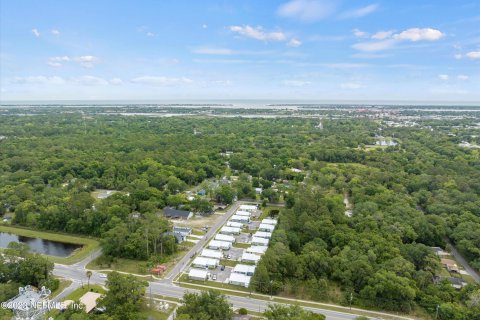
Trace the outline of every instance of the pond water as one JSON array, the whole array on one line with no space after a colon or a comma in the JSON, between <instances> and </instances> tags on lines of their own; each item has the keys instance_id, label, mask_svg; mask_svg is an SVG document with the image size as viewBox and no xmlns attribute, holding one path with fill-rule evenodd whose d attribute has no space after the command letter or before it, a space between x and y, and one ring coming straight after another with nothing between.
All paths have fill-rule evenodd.
<instances>
[{"instance_id":1,"label":"pond water","mask_svg":"<svg viewBox=\"0 0 480 320\"><path fill-rule=\"evenodd\" d=\"M66 243L37 238L26 237L8 233L0 232L0 248L7 248L10 242L19 242L27 244L30 248L30 251L42 254L59 257L67 257L71 255L73 251L83 246L82 245Z\"/></svg>"}]
</instances>

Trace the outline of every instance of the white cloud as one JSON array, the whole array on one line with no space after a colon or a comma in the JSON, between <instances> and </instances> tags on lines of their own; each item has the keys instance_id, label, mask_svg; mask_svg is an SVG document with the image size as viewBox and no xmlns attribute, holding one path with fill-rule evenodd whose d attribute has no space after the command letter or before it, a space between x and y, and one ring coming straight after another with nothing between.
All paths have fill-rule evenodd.
<instances>
[{"instance_id":1,"label":"white cloud","mask_svg":"<svg viewBox=\"0 0 480 320\"><path fill-rule=\"evenodd\" d=\"M362 42L354 44L352 47L360 51L364 51L368 52L385 50L395 46L396 43L404 41L409 41L413 42L422 41L435 41L440 39L445 35L440 31L435 29L429 28L411 28L396 34L391 31L381 31L374 34L372 38L379 41Z\"/></svg>"},{"instance_id":2,"label":"white cloud","mask_svg":"<svg viewBox=\"0 0 480 320\"><path fill-rule=\"evenodd\" d=\"M412 41L414 42L423 40L430 41L434 41L438 40L444 36L444 34L440 31L435 29L429 28L413 28L406 30L398 34L394 35L394 38L400 40L407 40Z\"/></svg>"},{"instance_id":3,"label":"white cloud","mask_svg":"<svg viewBox=\"0 0 480 320\"><path fill-rule=\"evenodd\" d=\"M51 35L52 34L56 36L60 35L60 31L56 29L52 29L51 31Z\"/></svg>"},{"instance_id":4,"label":"white cloud","mask_svg":"<svg viewBox=\"0 0 480 320\"><path fill-rule=\"evenodd\" d=\"M72 60L74 60L79 63L82 67L89 68L93 68L95 63L98 62L99 59L97 57L90 55L85 55L83 56L76 57Z\"/></svg>"},{"instance_id":5,"label":"white cloud","mask_svg":"<svg viewBox=\"0 0 480 320\"><path fill-rule=\"evenodd\" d=\"M379 40L383 40L391 37L393 33L393 31L378 31L380 32L376 32L373 36L372 34L372 39Z\"/></svg>"},{"instance_id":6,"label":"white cloud","mask_svg":"<svg viewBox=\"0 0 480 320\"><path fill-rule=\"evenodd\" d=\"M457 78L458 80L465 81L469 79L469 76L465 75L458 75Z\"/></svg>"},{"instance_id":7,"label":"white cloud","mask_svg":"<svg viewBox=\"0 0 480 320\"><path fill-rule=\"evenodd\" d=\"M310 81L294 80L284 80L283 83L285 86L300 87L306 86L311 84L311 82Z\"/></svg>"},{"instance_id":8,"label":"white cloud","mask_svg":"<svg viewBox=\"0 0 480 320\"><path fill-rule=\"evenodd\" d=\"M340 17L345 19L348 18L358 18L363 17L370 14L374 12L378 9L378 5L376 4L370 4L370 5L356 9L347 11L341 14Z\"/></svg>"},{"instance_id":9,"label":"white cloud","mask_svg":"<svg viewBox=\"0 0 480 320\"><path fill-rule=\"evenodd\" d=\"M207 29L208 27L208 25L207 24L203 24L202 27L203 29Z\"/></svg>"},{"instance_id":10,"label":"white cloud","mask_svg":"<svg viewBox=\"0 0 480 320\"><path fill-rule=\"evenodd\" d=\"M35 37L40 37L40 32L37 30L39 29L33 28L31 31Z\"/></svg>"},{"instance_id":11,"label":"white cloud","mask_svg":"<svg viewBox=\"0 0 480 320\"><path fill-rule=\"evenodd\" d=\"M190 79L185 77L179 78L172 78L161 76L143 76L132 79L131 82L139 84L145 84L157 86L167 86L181 84L188 84L193 82L194 81Z\"/></svg>"},{"instance_id":12,"label":"white cloud","mask_svg":"<svg viewBox=\"0 0 480 320\"><path fill-rule=\"evenodd\" d=\"M328 0L292 0L280 6L277 11L278 15L283 17L290 18L298 20L305 22L313 22L324 18L328 16L334 12L336 6L334 1Z\"/></svg>"},{"instance_id":13,"label":"white cloud","mask_svg":"<svg viewBox=\"0 0 480 320\"><path fill-rule=\"evenodd\" d=\"M54 57L50 57L48 60L47 64L52 67L60 67L62 66L64 62L66 62L70 61L70 58L67 56L58 56Z\"/></svg>"},{"instance_id":14,"label":"white cloud","mask_svg":"<svg viewBox=\"0 0 480 320\"><path fill-rule=\"evenodd\" d=\"M438 78L443 81L445 81L449 80L449 75L445 74L442 74L438 75Z\"/></svg>"},{"instance_id":15,"label":"white cloud","mask_svg":"<svg viewBox=\"0 0 480 320\"><path fill-rule=\"evenodd\" d=\"M108 84L109 82L106 80L105 79L93 76L82 76L80 77L72 78L72 82L77 84L91 86L103 86Z\"/></svg>"},{"instance_id":16,"label":"white cloud","mask_svg":"<svg viewBox=\"0 0 480 320\"><path fill-rule=\"evenodd\" d=\"M295 38L292 38L287 44L287 46L292 47L297 47L301 46L302 42L299 40Z\"/></svg>"},{"instance_id":17,"label":"white cloud","mask_svg":"<svg viewBox=\"0 0 480 320\"><path fill-rule=\"evenodd\" d=\"M148 32L145 34L149 37L153 37L156 35L152 32Z\"/></svg>"},{"instance_id":18,"label":"white cloud","mask_svg":"<svg viewBox=\"0 0 480 320\"><path fill-rule=\"evenodd\" d=\"M471 59L480 59L480 51L473 51L466 53L466 56Z\"/></svg>"},{"instance_id":19,"label":"white cloud","mask_svg":"<svg viewBox=\"0 0 480 320\"><path fill-rule=\"evenodd\" d=\"M262 27L257 27L255 28L248 25L243 26L229 26L230 31L234 32L246 37L251 38L258 40L265 41L283 41L287 40L287 36L283 32L279 31L275 31L269 32L264 31Z\"/></svg>"},{"instance_id":20,"label":"white cloud","mask_svg":"<svg viewBox=\"0 0 480 320\"><path fill-rule=\"evenodd\" d=\"M462 59L463 55L462 57L462 54L456 54L455 53L454 58L458 60Z\"/></svg>"},{"instance_id":21,"label":"white cloud","mask_svg":"<svg viewBox=\"0 0 480 320\"><path fill-rule=\"evenodd\" d=\"M352 30L352 32L356 37L363 38L368 36L368 33L360 30L356 28Z\"/></svg>"},{"instance_id":22,"label":"white cloud","mask_svg":"<svg viewBox=\"0 0 480 320\"><path fill-rule=\"evenodd\" d=\"M192 52L197 54L216 55L230 55L236 53L232 50L227 48L205 47L197 47L193 49Z\"/></svg>"},{"instance_id":23,"label":"white cloud","mask_svg":"<svg viewBox=\"0 0 480 320\"><path fill-rule=\"evenodd\" d=\"M13 81L14 83L21 84L38 84L42 85L49 84L54 84L56 85L65 83L65 80L63 78L56 76L29 76L25 77L15 77Z\"/></svg>"},{"instance_id":24,"label":"white cloud","mask_svg":"<svg viewBox=\"0 0 480 320\"><path fill-rule=\"evenodd\" d=\"M396 42L396 41L392 39L388 39L386 40L381 41L365 42L357 43L352 46L353 48L358 50L360 51L371 52L385 50L390 48L394 46Z\"/></svg>"},{"instance_id":25,"label":"white cloud","mask_svg":"<svg viewBox=\"0 0 480 320\"><path fill-rule=\"evenodd\" d=\"M345 83L342 83L340 86L340 88L345 89L354 90L359 89L365 87L362 84L354 82L349 82Z\"/></svg>"},{"instance_id":26,"label":"white cloud","mask_svg":"<svg viewBox=\"0 0 480 320\"><path fill-rule=\"evenodd\" d=\"M210 82L211 84L221 86L231 86L232 84L233 83L229 80L214 80Z\"/></svg>"},{"instance_id":27,"label":"white cloud","mask_svg":"<svg viewBox=\"0 0 480 320\"><path fill-rule=\"evenodd\" d=\"M123 84L123 80L122 80L119 78L113 78L108 81L109 83L110 84L115 85L119 85Z\"/></svg>"}]
</instances>

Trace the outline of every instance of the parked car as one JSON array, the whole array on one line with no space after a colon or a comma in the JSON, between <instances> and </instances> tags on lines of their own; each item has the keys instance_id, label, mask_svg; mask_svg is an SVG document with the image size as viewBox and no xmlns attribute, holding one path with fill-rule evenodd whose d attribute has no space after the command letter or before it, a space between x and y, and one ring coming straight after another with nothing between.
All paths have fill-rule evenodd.
<instances>
[{"instance_id":1,"label":"parked car","mask_svg":"<svg viewBox=\"0 0 480 320\"><path fill-rule=\"evenodd\" d=\"M217 280L217 276L214 272L214 274L212 274L212 280Z\"/></svg>"},{"instance_id":2,"label":"parked car","mask_svg":"<svg viewBox=\"0 0 480 320\"><path fill-rule=\"evenodd\" d=\"M225 269L225 265L222 265L221 267L221 271L224 271Z\"/></svg>"}]
</instances>

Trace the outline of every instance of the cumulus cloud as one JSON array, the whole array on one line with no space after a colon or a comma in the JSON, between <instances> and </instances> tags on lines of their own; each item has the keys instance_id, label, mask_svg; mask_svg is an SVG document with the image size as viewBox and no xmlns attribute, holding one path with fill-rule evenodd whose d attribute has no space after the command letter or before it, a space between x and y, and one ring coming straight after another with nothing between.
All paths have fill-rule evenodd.
<instances>
[{"instance_id":1,"label":"cumulus cloud","mask_svg":"<svg viewBox=\"0 0 480 320\"><path fill-rule=\"evenodd\" d=\"M95 63L98 62L99 59L97 57L90 55L85 55L83 56L75 57L73 60L77 62L82 66L86 68L93 68Z\"/></svg>"},{"instance_id":2,"label":"cumulus cloud","mask_svg":"<svg viewBox=\"0 0 480 320\"><path fill-rule=\"evenodd\" d=\"M368 37L368 33L360 30L356 28L352 30L352 32L356 37L363 38Z\"/></svg>"},{"instance_id":3,"label":"cumulus cloud","mask_svg":"<svg viewBox=\"0 0 480 320\"><path fill-rule=\"evenodd\" d=\"M35 37L40 37L40 32L37 30L39 29L33 28L31 31Z\"/></svg>"},{"instance_id":4,"label":"cumulus cloud","mask_svg":"<svg viewBox=\"0 0 480 320\"><path fill-rule=\"evenodd\" d=\"M372 35L372 39L379 40L383 40L391 37L393 33L393 31L379 31Z\"/></svg>"},{"instance_id":5,"label":"cumulus cloud","mask_svg":"<svg viewBox=\"0 0 480 320\"><path fill-rule=\"evenodd\" d=\"M230 49L226 48L208 47L195 47L197 48L193 48L192 52L197 54L216 55L229 55L234 54L234 51Z\"/></svg>"},{"instance_id":6,"label":"cumulus cloud","mask_svg":"<svg viewBox=\"0 0 480 320\"><path fill-rule=\"evenodd\" d=\"M480 59L480 51L472 51L467 53L466 52L466 57L470 58L471 59Z\"/></svg>"},{"instance_id":7,"label":"cumulus cloud","mask_svg":"<svg viewBox=\"0 0 480 320\"><path fill-rule=\"evenodd\" d=\"M140 84L144 84L156 86L168 86L180 84L188 84L193 82L194 81L190 79L185 77L177 78L172 78L161 76L141 76L131 80L132 83Z\"/></svg>"},{"instance_id":8,"label":"cumulus cloud","mask_svg":"<svg viewBox=\"0 0 480 320\"><path fill-rule=\"evenodd\" d=\"M300 87L306 86L311 84L311 82L310 81L294 80L284 80L283 83L285 86Z\"/></svg>"},{"instance_id":9,"label":"cumulus cloud","mask_svg":"<svg viewBox=\"0 0 480 320\"><path fill-rule=\"evenodd\" d=\"M440 31L435 29L429 28L413 28L406 30L398 34L394 35L394 38L400 40L407 40L412 41L414 42L423 40L428 41L434 41L438 40L444 36L444 34Z\"/></svg>"},{"instance_id":10,"label":"cumulus cloud","mask_svg":"<svg viewBox=\"0 0 480 320\"><path fill-rule=\"evenodd\" d=\"M268 32L264 31L262 27L252 27L248 25L243 26L229 26L230 31L234 32L246 37L251 38L258 40L265 41L284 41L288 38L284 33L280 31L276 31Z\"/></svg>"},{"instance_id":11,"label":"cumulus cloud","mask_svg":"<svg viewBox=\"0 0 480 320\"><path fill-rule=\"evenodd\" d=\"M292 0L280 6L277 11L277 14L283 17L290 18L301 21L306 22L312 22L320 20L328 16L334 12L336 6L335 1L327 0Z\"/></svg>"},{"instance_id":12,"label":"cumulus cloud","mask_svg":"<svg viewBox=\"0 0 480 320\"><path fill-rule=\"evenodd\" d=\"M51 34L56 36L60 35L60 31L56 29L52 29L51 32Z\"/></svg>"},{"instance_id":13,"label":"cumulus cloud","mask_svg":"<svg viewBox=\"0 0 480 320\"><path fill-rule=\"evenodd\" d=\"M376 4L370 4L370 5L352 10L347 11L341 14L340 17L345 19L348 18L358 18L363 17L370 14L374 12L378 9L378 5Z\"/></svg>"},{"instance_id":14,"label":"cumulus cloud","mask_svg":"<svg viewBox=\"0 0 480 320\"><path fill-rule=\"evenodd\" d=\"M440 31L435 29L429 28L411 28L396 34L391 31L380 31L374 34L371 38L377 41L362 42L354 44L352 47L360 51L364 51L368 52L385 50L391 48L397 43L404 41L416 42L419 41L435 41L440 39L445 35Z\"/></svg>"},{"instance_id":15,"label":"cumulus cloud","mask_svg":"<svg viewBox=\"0 0 480 320\"><path fill-rule=\"evenodd\" d=\"M301 41L295 38L292 38L291 40L287 42L287 46L292 47L299 47L302 43Z\"/></svg>"},{"instance_id":16,"label":"cumulus cloud","mask_svg":"<svg viewBox=\"0 0 480 320\"><path fill-rule=\"evenodd\" d=\"M438 78L443 81L445 81L449 80L449 75L445 74L442 74L438 75Z\"/></svg>"},{"instance_id":17,"label":"cumulus cloud","mask_svg":"<svg viewBox=\"0 0 480 320\"><path fill-rule=\"evenodd\" d=\"M289 38L285 32L279 31L266 31L260 26L254 27L247 25L242 26L230 26L229 29L231 31L245 37L257 40L262 41L286 42L286 46L295 47L301 46L302 42L296 38Z\"/></svg>"}]
</instances>

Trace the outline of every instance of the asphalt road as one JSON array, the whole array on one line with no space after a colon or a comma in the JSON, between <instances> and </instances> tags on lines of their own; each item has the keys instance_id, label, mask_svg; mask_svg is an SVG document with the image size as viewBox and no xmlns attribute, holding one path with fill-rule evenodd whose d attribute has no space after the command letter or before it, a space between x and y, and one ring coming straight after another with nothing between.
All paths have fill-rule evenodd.
<instances>
[{"instance_id":1,"label":"asphalt road","mask_svg":"<svg viewBox=\"0 0 480 320\"><path fill-rule=\"evenodd\" d=\"M478 273L473 269L463 257L452 243L447 240L447 241L451 246L451 252L452 254L455 258L463 267L469 274L477 283L480 282L480 277Z\"/></svg>"}]
</instances>

